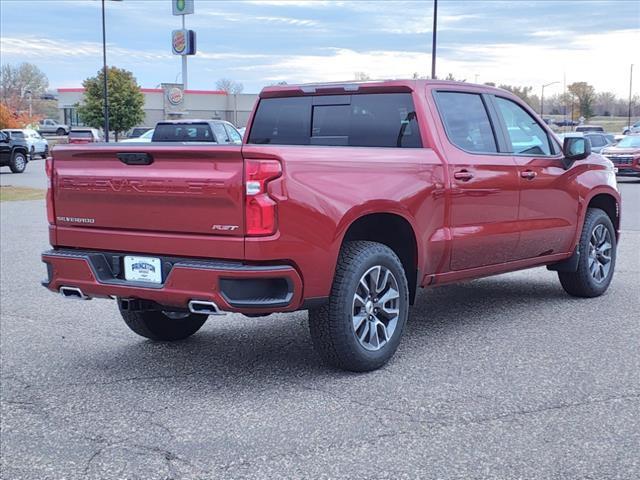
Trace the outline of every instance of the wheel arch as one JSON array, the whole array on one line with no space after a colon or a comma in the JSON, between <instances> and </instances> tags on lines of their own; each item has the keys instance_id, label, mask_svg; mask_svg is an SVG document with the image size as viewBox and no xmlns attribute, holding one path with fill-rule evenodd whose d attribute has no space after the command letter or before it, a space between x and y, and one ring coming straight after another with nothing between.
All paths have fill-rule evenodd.
<instances>
[{"instance_id":1,"label":"wheel arch","mask_svg":"<svg viewBox=\"0 0 640 480\"><path fill-rule=\"evenodd\" d=\"M608 216L613 224L617 239L619 238L620 226L620 215L621 211L620 204L620 197L617 193L617 191L615 196L611 191L602 191L598 192L594 192L586 201L586 208L581 220L581 228L584 224L586 212L589 208L598 208L604 211Z\"/></svg>"},{"instance_id":2,"label":"wheel arch","mask_svg":"<svg viewBox=\"0 0 640 480\"><path fill-rule=\"evenodd\" d=\"M414 303L418 283L420 259L421 253L419 249L414 225L406 216L396 211L379 211L362 213L350 221L345 227L340 243L340 249L346 241L368 240L381 243L392 249L400 259L406 274L409 287L409 294L410 304Z\"/></svg>"},{"instance_id":3,"label":"wheel arch","mask_svg":"<svg viewBox=\"0 0 640 480\"><path fill-rule=\"evenodd\" d=\"M12 148L11 154L12 156L17 153L22 153L26 155L28 155L28 148L24 146L17 146Z\"/></svg>"}]
</instances>

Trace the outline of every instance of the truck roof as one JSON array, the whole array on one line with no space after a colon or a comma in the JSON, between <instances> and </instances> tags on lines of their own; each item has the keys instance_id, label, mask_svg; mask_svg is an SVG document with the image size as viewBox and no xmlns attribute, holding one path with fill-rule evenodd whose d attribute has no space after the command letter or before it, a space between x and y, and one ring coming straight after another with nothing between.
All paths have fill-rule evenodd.
<instances>
[{"instance_id":1,"label":"truck roof","mask_svg":"<svg viewBox=\"0 0 640 480\"><path fill-rule=\"evenodd\" d=\"M424 88L443 87L465 87L465 89L487 92L511 93L502 89L486 85L447 80L399 79L394 80L352 81L297 84L277 85L265 87L260 94L260 98L266 98L284 96L296 96L322 94L367 93L393 93L410 92Z\"/></svg>"}]
</instances>

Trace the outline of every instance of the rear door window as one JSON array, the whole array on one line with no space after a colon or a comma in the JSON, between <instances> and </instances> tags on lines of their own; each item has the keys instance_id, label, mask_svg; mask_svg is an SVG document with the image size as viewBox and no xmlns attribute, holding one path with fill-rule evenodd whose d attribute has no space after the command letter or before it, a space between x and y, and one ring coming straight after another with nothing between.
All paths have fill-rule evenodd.
<instances>
[{"instance_id":1,"label":"rear door window","mask_svg":"<svg viewBox=\"0 0 640 480\"><path fill-rule=\"evenodd\" d=\"M249 137L249 143L291 145L315 145L372 147L419 148L422 144L411 93L389 93L387 94L364 94L263 99L259 104Z\"/></svg>"},{"instance_id":2,"label":"rear door window","mask_svg":"<svg viewBox=\"0 0 640 480\"><path fill-rule=\"evenodd\" d=\"M476 153L497 153L495 134L482 98L480 94L461 92L440 92L435 95L437 106L449 140L458 147L466 151Z\"/></svg>"}]
</instances>

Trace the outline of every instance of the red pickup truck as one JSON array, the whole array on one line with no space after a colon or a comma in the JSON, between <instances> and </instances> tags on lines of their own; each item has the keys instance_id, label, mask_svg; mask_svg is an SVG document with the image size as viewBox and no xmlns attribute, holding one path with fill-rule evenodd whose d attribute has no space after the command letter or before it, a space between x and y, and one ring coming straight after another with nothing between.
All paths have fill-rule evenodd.
<instances>
[{"instance_id":1,"label":"red pickup truck","mask_svg":"<svg viewBox=\"0 0 640 480\"><path fill-rule=\"evenodd\" d=\"M132 331L154 340L179 340L195 333L209 316L232 311L254 316L308 309L311 339L322 358L335 367L362 372L382 366L396 351L418 288L544 265L557 271L563 288L573 296L592 297L603 294L613 278L620 221L620 200L612 163L591 151L585 138L566 138L564 146L526 104L505 90L446 81L389 81L381 82L267 87L262 91L241 145L137 143L56 146L46 168L51 181L46 200L52 250L42 253L49 273L44 286L69 298L116 298L123 318Z\"/></svg>"}]
</instances>

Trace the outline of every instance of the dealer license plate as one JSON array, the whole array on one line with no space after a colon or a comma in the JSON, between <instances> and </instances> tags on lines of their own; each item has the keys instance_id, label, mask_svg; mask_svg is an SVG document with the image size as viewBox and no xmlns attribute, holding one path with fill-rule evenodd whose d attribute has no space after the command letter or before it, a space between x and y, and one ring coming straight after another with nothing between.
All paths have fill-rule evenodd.
<instances>
[{"instance_id":1,"label":"dealer license plate","mask_svg":"<svg viewBox=\"0 0 640 480\"><path fill-rule=\"evenodd\" d=\"M151 257L129 256L124 256L124 265L125 279L130 281L156 283L157 284L162 283L161 262L159 258Z\"/></svg>"}]
</instances>

